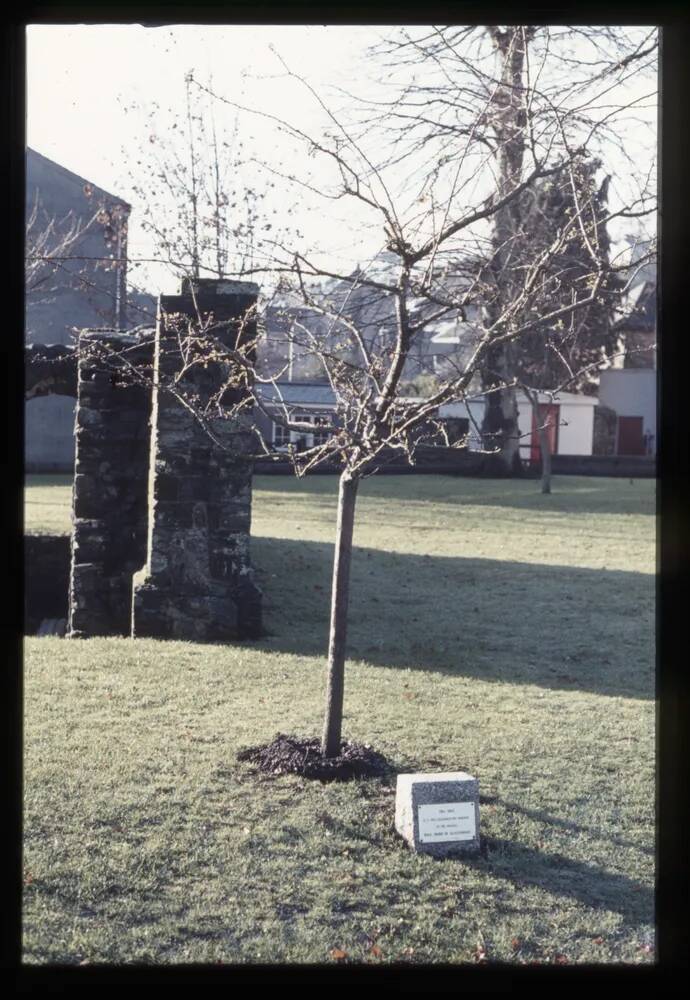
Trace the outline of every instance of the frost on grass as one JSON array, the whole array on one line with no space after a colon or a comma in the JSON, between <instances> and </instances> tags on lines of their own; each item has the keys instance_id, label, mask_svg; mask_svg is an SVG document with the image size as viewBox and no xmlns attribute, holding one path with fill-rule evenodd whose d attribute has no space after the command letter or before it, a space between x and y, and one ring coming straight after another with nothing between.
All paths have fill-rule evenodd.
<instances>
[{"instance_id":1,"label":"frost on grass","mask_svg":"<svg viewBox=\"0 0 690 1000\"><path fill-rule=\"evenodd\" d=\"M305 739L278 733L270 743L247 748L237 754L237 760L254 764L259 772L275 775L292 774L323 781L344 780L371 777L385 778L394 771L390 762L370 746L350 741L341 742L340 755L324 759L321 749L321 741L317 738Z\"/></svg>"}]
</instances>

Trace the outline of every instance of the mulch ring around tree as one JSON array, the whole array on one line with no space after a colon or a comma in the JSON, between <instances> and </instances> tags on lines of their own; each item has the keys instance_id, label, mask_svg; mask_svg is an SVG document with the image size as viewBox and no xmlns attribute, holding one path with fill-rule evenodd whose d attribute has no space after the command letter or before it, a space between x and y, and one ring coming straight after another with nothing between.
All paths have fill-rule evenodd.
<instances>
[{"instance_id":1,"label":"mulch ring around tree","mask_svg":"<svg viewBox=\"0 0 690 1000\"><path fill-rule=\"evenodd\" d=\"M359 778L378 777L382 778L389 777L395 769L386 758L369 746L351 741L342 741L340 755L332 758L323 758L321 751L321 741L317 739L303 739L283 734L278 734L269 744L246 748L237 753L237 760L254 764L259 772L272 775L295 774L304 777L324 781L341 781Z\"/></svg>"}]
</instances>

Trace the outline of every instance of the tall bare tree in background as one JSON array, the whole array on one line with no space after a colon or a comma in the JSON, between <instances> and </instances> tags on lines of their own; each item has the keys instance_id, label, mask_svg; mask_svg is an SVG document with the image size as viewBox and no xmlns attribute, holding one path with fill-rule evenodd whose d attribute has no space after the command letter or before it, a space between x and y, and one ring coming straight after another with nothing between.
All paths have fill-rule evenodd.
<instances>
[{"instance_id":1,"label":"tall bare tree in background","mask_svg":"<svg viewBox=\"0 0 690 1000\"><path fill-rule=\"evenodd\" d=\"M185 74L185 101L182 109L163 109L156 104L128 106L127 113L141 113L141 142L137 157L130 169L130 183L143 229L152 242L151 258L144 261L130 260L130 272L145 262L164 264L175 276L192 278L242 276L251 272L261 258L261 244L276 231L286 231L293 210L288 208L278 224L276 207L271 204L270 193L276 182L269 177L263 185L253 172L246 146L238 127L238 116L218 115L215 103L193 82L192 72Z\"/></svg>"},{"instance_id":2,"label":"tall bare tree in background","mask_svg":"<svg viewBox=\"0 0 690 1000\"><path fill-rule=\"evenodd\" d=\"M625 279L610 269L610 241L606 224L609 175L599 183L594 178L600 163L582 158L568 178L545 178L523 196L522 215L532 248L548 246L580 206L585 209L587 224L551 263L548 274L553 278L550 294L553 300L565 304L587 294L586 280L591 267L590 254L586 241L588 230L595 235L600 255L607 264L607 272L595 302L569 317L569 321L558 320L541 335L528 337L512 358L512 367L532 414L532 423L539 440L542 493L551 493L552 436L557 431L549 425L556 419L550 404L540 404L540 390L550 391L552 403L554 387L596 395L598 374L603 362L616 354L617 342L612 327Z\"/></svg>"},{"instance_id":3,"label":"tall bare tree in background","mask_svg":"<svg viewBox=\"0 0 690 1000\"><path fill-rule=\"evenodd\" d=\"M486 303L487 318L492 325L500 319L503 303L518 296L523 275L512 263L520 244L521 225L520 198L509 197L522 183L528 137L526 130L528 120L525 81L525 65L528 58L528 47L534 38L535 27L508 27L502 30L497 25L486 28L491 38L498 62L497 79L487 110L487 122L493 134L496 163L496 190L490 197L501 205L493 218L492 253L488 261L492 292ZM514 391L501 389L489 397L483 428L485 440L499 447L495 460L512 473L519 465L518 411ZM482 373L483 385L487 387L509 381L515 369L513 355L517 346L509 342L495 344L488 353Z\"/></svg>"},{"instance_id":4,"label":"tall bare tree in background","mask_svg":"<svg viewBox=\"0 0 690 1000\"><path fill-rule=\"evenodd\" d=\"M488 325L503 325L504 302L515 302L530 277L529 258L537 262L545 226L535 226L535 204L547 188L568 192L570 217L578 219L563 242L562 255L571 256L574 244L585 251L587 272L609 253L607 224L614 219L655 219L656 195L653 168L636 164L626 148L626 133L638 112L656 101L657 30L653 28L628 29L603 26L486 26L400 29L375 50L387 61L386 81L389 93L371 101L359 125L387 139L386 158L397 158L422 196L429 198L443 181L474 201L483 194L492 207L487 226L476 242L458 248L459 254L483 257L483 304ZM509 472L518 464L517 402L514 386L492 392L483 425L485 443L500 448L491 460L498 471ZM520 359L509 337L488 351L481 376L485 388L497 387L519 375ZM616 194L617 207L606 213L593 201L593 177L585 164L597 161L603 173L612 174L611 152L626 166L626 182ZM547 275L541 263L536 277L544 290L542 309L568 295L589 296L584 277ZM588 338L591 345L593 313L610 313L612 282L597 282L597 309L590 310ZM607 321L600 325L600 348L607 349ZM578 201L591 204L591 211L579 212ZM613 176L615 190L622 178Z\"/></svg>"},{"instance_id":5,"label":"tall bare tree in background","mask_svg":"<svg viewBox=\"0 0 690 1000\"><path fill-rule=\"evenodd\" d=\"M512 362L521 345L583 314L597 303L614 269L605 252L604 228L612 216L648 210L643 196L635 195L603 220L594 214L592 199L582 197L578 177L609 117L596 121L584 96L557 104L538 84L548 52L535 67L529 53L537 28L481 29L498 61L498 72L458 53L460 41L476 43L477 29L457 29L457 39L435 29L430 35L438 61L448 48L463 70L453 85L454 144L440 156L429 150L426 138L415 148L414 128L428 119L425 108L395 141L398 156L381 156L380 132L345 125L307 81L301 81L329 122L323 135L309 134L297 124L242 106L202 85L194 85L235 114L257 114L303 146L305 156L282 181L321 200L324 213L347 202L367 212L381 230L381 253L356 271L341 271L326 253L276 237L262 261L230 271L234 277L260 276L266 288L282 287L301 300L305 316L296 326L301 349L312 356L334 393L336 414L323 424L312 448L287 450L299 477L327 461L339 469L339 492L331 603L326 702L322 746L326 758L338 755L341 745L349 583L357 493L361 480L401 453L412 464L421 444L450 443L440 409L446 403L467 401L480 392L490 401L484 448L510 468L517 450L514 392L518 382ZM222 389L207 400L185 399L212 434L215 420L237 419L239 437L248 434L247 416L252 406L291 431L314 430L298 420L280 394L284 366L272 371L256 364L257 342L238 342L229 353L214 336L213 318L200 319L179 332L182 364L216 364L223 370ZM428 330L442 321L463 326L466 346L424 399L409 400L404 391L406 368ZM572 203L562 222L547 240L532 240L525 227L525 198L548 178L571 187ZM326 282L391 301L394 320L386 336L372 338L348 306L348 292L333 300L322 291ZM574 280L560 264L575 241L586 249ZM272 454L272 447L253 426L257 454ZM183 378L163 387L180 395ZM480 306L479 320L470 321L470 307ZM274 166L266 163L267 176L276 176ZM300 80L284 65L286 78ZM427 169L420 174L419 152ZM400 144L413 142L407 154Z\"/></svg>"}]
</instances>

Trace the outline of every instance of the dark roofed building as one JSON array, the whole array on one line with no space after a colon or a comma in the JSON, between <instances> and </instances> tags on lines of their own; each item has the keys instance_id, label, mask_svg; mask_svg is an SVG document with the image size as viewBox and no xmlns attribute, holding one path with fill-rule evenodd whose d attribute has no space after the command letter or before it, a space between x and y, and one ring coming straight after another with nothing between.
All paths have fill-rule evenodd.
<instances>
[{"instance_id":1,"label":"dark roofed building","mask_svg":"<svg viewBox=\"0 0 690 1000\"><path fill-rule=\"evenodd\" d=\"M131 205L32 149L26 149L26 257L25 341L32 344L75 344L75 331L84 328L106 327L118 330L126 329L127 318L125 310L127 225ZM27 401L25 413L25 462L27 471L72 471L74 457L74 399L66 396L49 395Z\"/></svg>"},{"instance_id":2,"label":"dark roofed building","mask_svg":"<svg viewBox=\"0 0 690 1000\"><path fill-rule=\"evenodd\" d=\"M656 259L641 263L650 248L649 242L637 241L630 236L631 252L631 263L627 277L631 286L620 302L619 317L613 328L618 340L619 349L625 352L622 360L617 358L612 367L600 373L599 402L614 413L612 449L614 454L624 456L654 456L657 452L657 391L656 380L657 294Z\"/></svg>"},{"instance_id":3,"label":"dark roofed building","mask_svg":"<svg viewBox=\"0 0 690 1000\"><path fill-rule=\"evenodd\" d=\"M303 381L276 382L257 386L258 394L262 404L262 408L255 408L254 415L257 425L267 444L278 450L286 450L289 444L295 445L298 449L309 448L324 441L328 435L322 428L332 425L336 406L336 396L329 383ZM271 413L314 427L313 432L288 430L277 420L271 420Z\"/></svg>"},{"instance_id":4,"label":"dark roofed building","mask_svg":"<svg viewBox=\"0 0 690 1000\"><path fill-rule=\"evenodd\" d=\"M655 280L643 280L634 286L625 298L623 304L624 316L612 327L625 351L624 368L643 368L652 369L656 367L656 347L657 286Z\"/></svg>"},{"instance_id":5,"label":"dark roofed building","mask_svg":"<svg viewBox=\"0 0 690 1000\"><path fill-rule=\"evenodd\" d=\"M306 304L294 290L276 296L266 310L264 321L264 334L259 354L261 374L282 380L308 382L327 381L326 373L310 344L312 338L339 357L357 364L361 362L360 349L348 325L348 320L355 325L370 355L386 358L394 348L397 330L396 296L385 288L367 284L367 279L394 286L397 256L385 251L365 269L356 268L347 279L330 279L310 289L314 302L323 307L327 315ZM448 318L438 316L438 306L432 301L421 298L412 303L415 321L421 321L427 315L435 317L416 335L405 366L403 383L413 383L421 376L443 376L456 372L470 357L482 328L480 305L476 303L465 306L462 317L450 309ZM460 297L472 282L468 276L474 262L468 259L463 267L446 273L438 286L448 298Z\"/></svg>"}]
</instances>

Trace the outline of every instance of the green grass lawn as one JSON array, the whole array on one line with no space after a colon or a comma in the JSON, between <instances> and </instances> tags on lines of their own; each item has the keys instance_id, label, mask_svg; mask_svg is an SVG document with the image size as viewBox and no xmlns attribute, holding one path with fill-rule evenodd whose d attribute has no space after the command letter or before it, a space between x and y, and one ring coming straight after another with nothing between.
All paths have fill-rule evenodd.
<instances>
[{"instance_id":1,"label":"green grass lawn","mask_svg":"<svg viewBox=\"0 0 690 1000\"><path fill-rule=\"evenodd\" d=\"M60 475L27 475L25 481L24 508L24 533L63 535L69 534L71 530L70 512L71 508L71 477Z\"/></svg>"},{"instance_id":2,"label":"green grass lawn","mask_svg":"<svg viewBox=\"0 0 690 1000\"><path fill-rule=\"evenodd\" d=\"M28 637L25 646L25 764L24 945L26 962L189 963L328 963L335 948L355 962L444 962L647 963L654 961L654 482L557 476L552 496L541 496L537 481L485 481L435 476L380 476L361 486L352 571L350 657L346 679L345 736L375 745L404 769L471 771L480 781L482 856L441 861L412 853L393 830L394 786L378 781L324 785L292 777L258 779L234 759L238 748L268 740L278 731L317 736L321 729L336 480L264 476L255 478L253 558L265 597L265 639L231 646L119 639L76 641ZM26 531L69 531L68 481L35 476L27 484Z\"/></svg>"}]
</instances>

